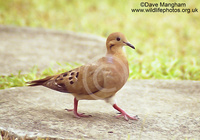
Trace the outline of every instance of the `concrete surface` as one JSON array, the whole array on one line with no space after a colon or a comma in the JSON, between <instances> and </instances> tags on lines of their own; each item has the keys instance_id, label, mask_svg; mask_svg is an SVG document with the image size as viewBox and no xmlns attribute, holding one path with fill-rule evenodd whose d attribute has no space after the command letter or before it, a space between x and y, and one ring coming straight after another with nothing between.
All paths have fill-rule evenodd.
<instances>
[{"instance_id":1,"label":"concrete surface","mask_svg":"<svg viewBox=\"0 0 200 140\"><path fill-rule=\"evenodd\" d=\"M80 101L79 108L79 112L83 112L92 115L92 117L79 119L73 117L73 114L64 110L66 108L73 108L73 98L70 94L60 93L56 91L50 90L44 87L21 87L3 90L0 91L0 129L9 132L10 136L15 135L15 137L28 138L34 139L38 137L42 138L73 139L137 139L145 140L154 139L166 140L173 139L193 139L198 140L200 136L200 82L188 81L155 80L154 80L134 80L127 83L117 95L118 105L131 114L140 116L140 121L129 120L128 122L121 118L115 118L117 112L108 104L103 101Z\"/></svg>"},{"instance_id":2,"label":"concrete surface","mask_svg":"<svg viewBox=\"0 0 200 140\"><path fill-rule=\"evenodd\" d=\"M0 66L4 66L0 70L1 75L17 74L20 70L24 73L27 73L33 66L37 65L39 69L43 70L51 65L51 64L55 66L56 69L60 67L55 63L58 62L63 63L67 62L71 62L86 63L95 57L99 57L104 55L106 51L105 48L105 38L87 34L76 33L67 31L61 31L49 30L34 28L24 28L26 27L21 28L17 27L5 26L0 25Z\"/></svg>"}]
</instances>

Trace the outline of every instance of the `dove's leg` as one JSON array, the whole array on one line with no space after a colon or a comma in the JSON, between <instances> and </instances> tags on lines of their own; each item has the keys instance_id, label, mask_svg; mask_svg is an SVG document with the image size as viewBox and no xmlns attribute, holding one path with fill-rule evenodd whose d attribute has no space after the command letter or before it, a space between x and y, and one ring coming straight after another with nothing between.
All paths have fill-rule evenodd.
<instances>
[{"instance_id":1,"label":"dove's leg","mask_svg":"<svg viewBox=\"0 0 200 140\"><path fill-rule=\"evenodd\" d=\"M132 117L129 115L123 110L119 107L117 106L115 97L113 96L104 100L106 101L106 102L111 104L116 110L120 112L120 115L116 116L117 118L121 116L123 116L125 119L126 120L128 121L130 119L134 120L138 120L139 119L138 116L134 116Z\"/></svg>"},{"instance_id":2,"label":"dove's leg","mask_svg":"<svg viewBox=\"0 0 200 140\"><path fill-rule=\"evenodd\" d=\"M125 119L126 120L128 121L130 119L134 120L138 120L139 119L137 115L132 117L125 112L125 111L118 107L116 103L112 106L121 113L120 115L116 116L117 118L121 116L123 116Z\"/></svg>"},{"instance_id":3,"label":"dove's leg","mask_svg":"<svg viewBox=\"0 0 200 140\"><path fill-rule=\"evenodd\" d=\"M82 117L89 117L92 115L84 115L84 113L78 113L77 111L78 105L78 101L75 97L74 100L74 109L65 109L68 111L73 111L75 117L79 118Z\"/></svg>"}]
</instances>

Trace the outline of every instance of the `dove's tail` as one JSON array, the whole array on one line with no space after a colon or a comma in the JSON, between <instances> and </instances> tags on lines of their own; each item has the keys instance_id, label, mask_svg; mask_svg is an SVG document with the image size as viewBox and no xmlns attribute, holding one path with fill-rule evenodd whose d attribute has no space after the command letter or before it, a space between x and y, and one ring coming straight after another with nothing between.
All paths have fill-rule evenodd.
<instances>
[{"instance_id":1,"label":"dove's tail","mask_svg":"<svg viewBox=\"0 0 200 140\"><path fill-rule=\"evenodd\" d=\"M42 79L31 81L25 83L29 85L27 86L35 86L42 85L47 81L51 79L51 78L55 76L49 76L47 77Z\"/></svg>"}]
</instances>

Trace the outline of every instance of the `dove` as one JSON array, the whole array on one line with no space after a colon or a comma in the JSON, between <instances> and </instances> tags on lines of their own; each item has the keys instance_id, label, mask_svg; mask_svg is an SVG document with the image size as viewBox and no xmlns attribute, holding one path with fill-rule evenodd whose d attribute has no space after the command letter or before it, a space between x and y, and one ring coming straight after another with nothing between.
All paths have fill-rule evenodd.
<instances>
[{"instance_id":1,"label":"dove","mask_svg":"<svg viewBox=\"0 0 200 140\"><path fill-rule=\"evenodd\" d=\"M111 33L108 37L106 41L106 47L107 51L105 56L91 63L87 64L81 66L63 73L51 76L41 79L28 82L26 83L30 86L38 86L40 85L60 92L69 93L74 96L74 109L66 109L69 111L73 111L75 117L79 118L82 117L88 117L92 115L86 115L83 113L78 113L78 104L79 100L104 100L112 105L114 109L120 112L117 117L123 116L127 120L131 119L132 120L139 120L138 116L132 116L128 115L125 111L118 106L116 102L115 95L124 85L126 83L129 76L129 67L127 58L125 53L123 50L123 46L128 46L135 50L135 48L126 38L123 34L119 32L114 32L116 33Z\"/></svg>"}]
</instances>

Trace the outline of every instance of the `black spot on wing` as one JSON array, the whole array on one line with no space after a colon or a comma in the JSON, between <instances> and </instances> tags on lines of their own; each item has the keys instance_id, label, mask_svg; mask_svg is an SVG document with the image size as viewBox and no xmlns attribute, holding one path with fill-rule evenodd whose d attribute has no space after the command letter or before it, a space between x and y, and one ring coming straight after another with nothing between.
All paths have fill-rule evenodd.
<instances>
[{"instance_id":1,"label":"black spot on wing","mask_svg":"<svg viewBox=\"0 0 200 140\"><path fill-rule=\"evenodd\" d=\"M71 75L74 75L74 72L72 72Z\"/></svg>"},{"instance_id":2,"label":"black spot on wing","mask_svg":"<svg viewBox=\"0 0 200 140\"><path fill-rule=\"evenodd\" d=\"M63 80L63 77L60 77L63 75L59 75L55 80L55 81L62 80Z\"/></svg>"},{"instance_id":3,"label":"black spot on wing","mask_svg":"<svg viewBox=\"0 0 200 140\"><path fill-rule=\"evenodd\" d=\"M72 80L73 78L74 77L69 77L69 80Z\"/></svg>"},{"instance_id":4,"label":"black spot on wing","mask_svg":"<svg viewBox=\"0 0 200 140\"><path fill-rule=\"evenodd\" d=\"M73 84L75 82L71 81L70 80L70 84Z\"/></svg>"},{"instance_id":5,"label":"black spot on wing","mask_svg":"<svg viewBox=\"0 0 200 140\"><path fill-rule=\"evenodd\" d=\"M63 74L63 77L66 77L68 74L68 72L67 72Z\"/></svg>"},{"instance_id":6,"label":"black spot on wing","mask_svg":"<svg viewBox=\"0 0 200 140\"><path fill-rule=\"evenodd\" d=\"M78 78L79 72L76 73L76 78Z\"/></svg>"}]
</instances>

